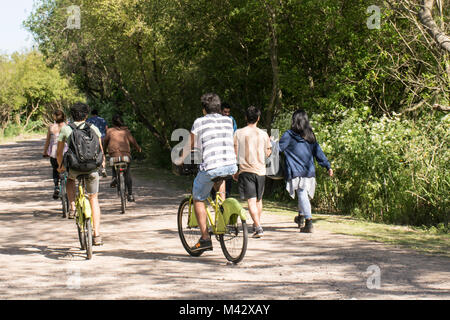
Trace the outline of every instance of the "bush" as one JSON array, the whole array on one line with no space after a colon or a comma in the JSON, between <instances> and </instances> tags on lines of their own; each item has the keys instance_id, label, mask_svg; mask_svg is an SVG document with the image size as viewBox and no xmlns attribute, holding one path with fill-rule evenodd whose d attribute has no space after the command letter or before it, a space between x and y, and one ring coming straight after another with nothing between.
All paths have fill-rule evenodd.
<instances>
[{"instance_id":1,"label":"bush","mask_svg":"<svg viewBox=\"0 0 450 320\"><path fill-rule=\"evenodd\" d=\"M336 176L330 180L323 169L317 169L317 184L316 195L313 203L316 208L331 210L377 222L395 223L415 225L433 225L444 224L448 227L449 213L448 195L450 190L449 161L449 132L450 116L431 115L416 121L405 119L399 116L375 118L368 115L362 116L360 111L350 109L340 114L341 121L331 124L323 116L315 115L311 122L319 142L331 163ZM285 132L288 114L278 120L279 128Z\"/></svg>"}]
</instances>

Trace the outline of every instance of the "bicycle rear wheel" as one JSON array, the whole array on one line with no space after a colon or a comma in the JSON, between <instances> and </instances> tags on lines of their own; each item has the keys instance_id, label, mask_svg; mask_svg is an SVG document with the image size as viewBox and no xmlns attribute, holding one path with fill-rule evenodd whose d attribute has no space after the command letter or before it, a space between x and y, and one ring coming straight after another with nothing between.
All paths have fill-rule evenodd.
<instances>
[{"instance_id":1,"label":"bicycle rear wheel","mask_svg":"<svg viewBox=\"0 0 450 320\"><path fill-rule=\"evenodd\" d=\"M193 252L191 249L198 241L201 236L200 227L189 227L189 220L190 214L189 207L190 197L183 199L180 205L178 211L177 217L178 229L179 236L183 246L189 255L199 257L204 251Z\"/></svg>"},{"instance_id":2,"label":"bicycle rear wheel","mask_svg":"<svg viewBox=\"0 0 450 320\"><path fill-rule=\"evenodd\" d=\"M247 249L248 237L248 232L246 222L242 220L238 216L236 223L232 225L227 225L225 234L219 235L219 239L221 246L223 252L227 260L236 264L240 262L244 257Z\"/></svg>"},{"instance_id":3,"label":"bicycle rear wheel","mask_svg":"<svg viewBox=\"0 0 450 320\"><path fill-rule=\"evenodd\" d=\"M91 218L86 218L84 221L84 228L85 232L84 232L86 247L87 259L91 259L92 257L93 236L93 232L92 227Z\"/></svg>"},{"instance_id":4,"label":"bicycle rear wheel","mask_svg":"<svg viewBox=\"0 0 450 320\"><path fill-rule=\"evenodd\" d=\"M120 172L119 179L120 196L121 200L121 210L122 214L124 214L126 209L126 194L124 177L123 172Z\"/></svg>"}]
</instances>

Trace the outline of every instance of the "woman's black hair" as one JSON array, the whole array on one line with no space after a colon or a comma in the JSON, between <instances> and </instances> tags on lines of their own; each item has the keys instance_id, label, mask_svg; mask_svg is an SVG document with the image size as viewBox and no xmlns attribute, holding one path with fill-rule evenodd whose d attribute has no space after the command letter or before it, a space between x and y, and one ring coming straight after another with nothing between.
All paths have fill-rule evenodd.
<instances>
[{"instance_id":1,"label":"woman's black hair","mask_svg":"<svg viewBox=\"0 0 450 320\"><path fill-rule=\"evenodd\" d=\"M80 102L76 102L78 103L73 104L70 110L70 113L73 120L79 122L79 121L83 121L86 119L90 112L90 109L88 105L84 103Z\"/></svg>"},{"instance_id":2,"label":"woman's black hair","mask_svg":"<svg viewBox=\"0 0 450 320\"><path fill-rule=\"evenodd\" d=\"M205 109L206 113L209 114L216 113L220 113L221 111L221 103L220 99L218 95L213 93L205 93L201 98L202 108Z\"/></svg>"},{"instance_id":3,"label":"woman's black hair","mask_svg":"<svg viewBox=\"0 0 450 320\"><path fill-rule=\"evenodd\" d=\"M307 114L304 110L300 109L296 111L295 111L292 117L292 121L291 130L298 134L309 143L314 143L316 142L316 138L309 121Z\"/></svg>"},{"instance_id":4,"label":"woman's black hair","mask_svg":"<svg viewBox=\"0 0 450 320\"><path fill-rule=\"evenodd\" d=\"M122 118L119 114L115 114L112 118L112 123L114 127L120 127L125 126L124 122Z\"/></svg>"},{"instance_id":5,"label":"woman's black hair","mask_svg":"<svg viewBox=\"0 0 450 320\"><path fill-rule=\"evenodd\" d=\"M56 123L60 123L65 122L65 115L63 111L61 110L55 110L53 113L53 114L55 117L55 119Z\"/></svg>"}]
</instances>

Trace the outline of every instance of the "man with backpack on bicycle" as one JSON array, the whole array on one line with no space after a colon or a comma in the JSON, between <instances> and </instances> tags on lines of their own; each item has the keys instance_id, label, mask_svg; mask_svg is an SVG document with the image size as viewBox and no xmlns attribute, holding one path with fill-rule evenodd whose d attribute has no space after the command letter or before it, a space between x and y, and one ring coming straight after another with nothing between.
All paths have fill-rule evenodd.
<instances>
[{"instance_id":1,"label":"man with backpack on bicycle","mask_svg":"<svg viewBox=\"0 0 450 320\"><path fill-rule=\"evenodd\" d=\"M237 173L236 155L234 150L233 131L233 123L230 118L221 114L221 102L219 96L213 93L208 93L201 96L202 109L204 116L196 119L192 127L190 137L190 141L184 148L182 157L174 162L177 165L181 165L186 157L191 153L191 149L195 147L200 149L202 162L199 168L200 169L194 181L192 190L195 212L201 233L201 237L197 243L190 249L194 252L212 250L212 242L208 231L207 222L207 215L204 201L207 199L214 184L213 179L219 177L229 176ZM223 180L218 191L225 200L225 182Z\"/></svg>"},{"instance_id":2,"label":"man with backpack on bicycle","mask_svg":"<svg viewBox=\"0 0 450 320\"><path fill-rule=\"evenodd\" d=\"M62 129L58 138L57 159L59 167L58 171L61 173L68 169L67 194L70 205L69 212L69 219L75 218L75 186L77 177L81 175L86 175L86 192L88 196L92 211L94 230L93 245L99 245L103 244L100 234L100 220L101 212L98 199L99 183L98 167L105 166L105 159L103 151L100 131L96 126L86 122L89 112L89 105L79 102L71 106L70 113L73 121ZM67 141L68 147L67 151L63 156L64 145Z\"/></svg>"}]
</instances>

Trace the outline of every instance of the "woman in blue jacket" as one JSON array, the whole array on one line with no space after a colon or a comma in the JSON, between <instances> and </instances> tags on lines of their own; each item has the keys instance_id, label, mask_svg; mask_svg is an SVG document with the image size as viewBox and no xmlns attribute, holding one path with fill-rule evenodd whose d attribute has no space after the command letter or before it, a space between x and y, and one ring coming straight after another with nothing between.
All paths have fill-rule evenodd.
<instances>
[{"instance_id":1,"label":"woman in blue jacket","mask_svg":"<svg viewBox=\"0 0 450 320\"><path fill-rule=\"evenodd\" d=\"M313 229L311 210L311 206L309 198L313 198L316 184L314 158L323 167L327 169L329 176L333 176L333 171L329 162L318 143L310 125L307 114L304 110L298 110L293 113L291 129L285 132L279 142L279 148L282 153L284 151L286 168L285 174L286 182L286 188L292 198L295 198L295 193L297 193L299 206L299 213L295 220L301 228L300 232L312 233Z\"/></svg>"}]
</instances>

